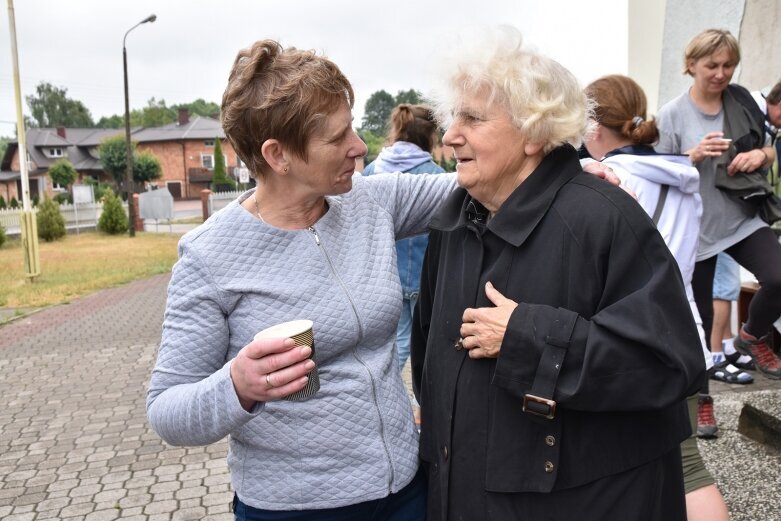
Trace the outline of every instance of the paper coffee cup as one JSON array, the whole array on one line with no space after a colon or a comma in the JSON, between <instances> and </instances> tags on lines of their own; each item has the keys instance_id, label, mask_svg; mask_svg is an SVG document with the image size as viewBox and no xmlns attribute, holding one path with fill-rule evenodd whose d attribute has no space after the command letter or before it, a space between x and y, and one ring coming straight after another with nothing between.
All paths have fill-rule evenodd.
<instances>
[{"instance_id":1,"label":"paper coffee cup","mask_svg":"<svg viewBox=\"0 0 781 521\"><path fill-rule=\"evenodd\" d=\"M278 324L265 329L255 335L254 339L275 338L291 338L297 346L311 346L311 353L309 358L314 360L315 354L315 347L313 335L313 322L310 320L296 320ZM307 376L309 379L305 387L297 392L282 398L282 400L295 401L302 401L308 399L318 391L320 387L317 365Z\"/></svg>"}]
</instances>

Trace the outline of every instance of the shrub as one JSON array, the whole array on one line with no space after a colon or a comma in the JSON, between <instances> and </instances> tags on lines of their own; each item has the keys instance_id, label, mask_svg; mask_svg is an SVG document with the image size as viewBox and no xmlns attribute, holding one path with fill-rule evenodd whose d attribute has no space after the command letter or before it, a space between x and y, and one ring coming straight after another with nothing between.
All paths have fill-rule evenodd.
<instances>
[{"instance_id":1,"label":"shrub","mask_svg":"<svg viewBox=\"0 0 781 521\"><path fill-rule=\"evenodd\" d=\"M12 197L9 204L10 208L15 209L17 209L21 206L15 197Z\"/></svg>"},{"instance_id":2,"label":"shrub","mask_svg":"<svg viewBox=\"0 0 781 521\"><path fill-rule=\"evenodd\" d=\"M119 234L128 230L128 219L119 197L115 195L112 190L107 189L103 201L103 210L98 222L98 229L109 234Z\"/></svg>"},{"instance_id":3,"label":"shrub","mask_svg":"<svg viewBox=\"0 0 781 521\"><path fill-rule=\"evenodd\" d=\"M38 206L40 201L39 202L39 197L36 195L31 198L31 205L33 208Z\"/></svg>"},{"instance_id":4,"label":"shrub","mask_svg":"<svg viewBox=\"0 0 781 521\"><path fill-rule=\"evenodd\" d=\"M107 191L111 190L111 185L99 182L88 176L85 180L85 184L92 185L93 187L95 200L98 201L102 200L105 196Z\"/></svg>"},{"instance_id":5,"label":"shrub","mask_svg":"<svg viewBox=\"0 0 781 521\"><path fill-rule=\"evenodd\" d=\"M7 204L3 196L1 194L0 197L0 210L6 209L7 208Z\"/></svg>"},{"instance_id":6,"label":"shrub","mask_svg":"<svg viewBox=\"0 0 781 521\"><path fill-rule=\"evenodd\" d=\"M59 204L72 204L72 196L70 193L64 192L63 193L59 193L54 196L53 200Z\"/></svg>"},{"instance_id":7,"label":"shrub","mask_svg":"<svg viewBox=\"0 0 781 521\"><path fill-rule=\"evenodd\" d=\"M6 241L6 236L5 229L1 223L0 226L0 248L3 246Z\"/></svg>"},{"instance_id":8,"label":"shrub","mask_svg":"<svg viewBox=\"0 0 781 521\"><path fill-rule=\"evenodd\" d=\"M65 236L66 232L64 219L59 210L59 204L46 196L40 205L37 214L37 218L38 236L47 242L51 242Z\"/></svg>"}]
</instances>

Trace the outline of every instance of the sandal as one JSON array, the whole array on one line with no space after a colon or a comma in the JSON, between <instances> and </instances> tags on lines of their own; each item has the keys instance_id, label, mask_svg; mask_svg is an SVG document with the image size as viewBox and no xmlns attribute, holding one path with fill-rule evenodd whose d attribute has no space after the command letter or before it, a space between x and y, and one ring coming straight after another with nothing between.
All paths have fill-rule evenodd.
<instances>
[{"instance_id":1,"label":"sandal","mask_svg":"<svg viewBox=\"0 0 781 521\"><path fill-rule=\"evenodd\" d=\"M710 370L710 378L716 380L732 384L751 384L754 380L752 375L737 368L726 360L725 360L720 363L713 366Z\"/></svg>"},{"instance_id":2,"label":"sandal","mask_svg":"<svg viewBox=\"0 0 781 521\"><path fill-rule=\"evenodd\" d=\"M748 370L756 370L756 366L754 362L750 357L746 355L742 355L736 351L731 354L725 354L726 360L739 369Z\"/></svg>"}]
</instances>

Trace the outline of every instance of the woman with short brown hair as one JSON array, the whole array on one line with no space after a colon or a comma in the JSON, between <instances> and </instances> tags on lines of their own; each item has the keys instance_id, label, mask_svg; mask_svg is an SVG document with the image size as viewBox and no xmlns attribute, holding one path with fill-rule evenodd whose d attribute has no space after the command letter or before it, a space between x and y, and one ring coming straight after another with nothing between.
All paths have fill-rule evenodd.
<instances>
[{"instance_id":1,"label":"woman with short brown hair","mask_svg":"<svg viewBox=\"0 0 781 521\"><path fill-rule=\"evenodd\" d=\"M398 371L394 347L395 331L401 309L401 292L395 261L394 241L424 232L437 205L453 189L453 177L391 173L364 178L355 172L356 160L366 154L366 147L353 130L351 109L354 101L352 86L333 62L313 52L284 47L272 40L263 40L238 53L223 99L222 117L225 134L258 183L181 240L169 290L161 344L146 401L150 423L163 439L174 445L205 445L230 436L229 464L235 497L234 510L237 520L347 520L398 521L425 519L425 483L418 471L417 433L406 389ZM254 334L276 324L299 319L313 321L314 344L298 347L286 338L254 339ZM307 386L316 368L320 387L313 395Z\"/></svg>"}]
</instances>

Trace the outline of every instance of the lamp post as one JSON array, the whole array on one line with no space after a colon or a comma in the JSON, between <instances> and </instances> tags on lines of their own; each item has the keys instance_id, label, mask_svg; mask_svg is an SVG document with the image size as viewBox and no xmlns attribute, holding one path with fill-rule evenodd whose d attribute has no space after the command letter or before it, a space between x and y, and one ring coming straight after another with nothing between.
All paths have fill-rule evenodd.
<instances>
[{"instance_id":1,"label":"lamp post","mask_svg":"<svg viewBox=\"0 0 781 521\"><path fill-rule=\"evenodd\" d=\"M124 80L125 123L126 151L126 187L125 191L128 205L129 227L129 237L135 237L135 213L132 196L134 192L133 188L133 162L130 132L130 120L129 107L128 84L126 41L128 34L134 29L140 25L149 22L154 22L156 19L156 15L152 14L129 29L125 34L123 38L123 58Z\"/></svg>"},{"instance_id":2,"label":"lamp post","mask_svg":"<svg viewBox=\"0 0 781 521\"><path fill-rule=\"evenodd\" d=\"M27 159L26 132L24 125L21 101L21 92L13 0L8 0L9 25L11 42L11 50L13 62L13 78L17 124L17 137L18 141L17 152L20 164L21 186L21 194L23 205L23 210L21 214L21 236L24 254L25 275L32 283L40 274L40 259L38 246L37 223L37 218L31 207L29 191L29 183Z\"/></svg>"}]
</instances>

